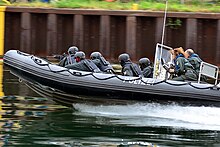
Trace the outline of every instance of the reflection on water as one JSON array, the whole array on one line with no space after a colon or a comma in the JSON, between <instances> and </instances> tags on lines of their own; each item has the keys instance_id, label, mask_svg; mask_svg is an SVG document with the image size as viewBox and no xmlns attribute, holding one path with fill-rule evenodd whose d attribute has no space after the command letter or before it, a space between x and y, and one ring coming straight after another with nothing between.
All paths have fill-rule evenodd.
<instances>
[{"instance_id":1,"label":"reflection on water","mask_svg":"<svg viewBox=\"0 0 220 147\"><path fill-rule=\"evenodd\" d=\"M143 146L152 147L181 147L185 146L196 147L215 147L220 146L220 108L216 107L207 107L181 106L174 103L168 105L156 103L131 103L123 105L106 105L74 103L73 105L74 109L70 109L57 104L50 100L41 97L29 89L23 83L19 83L17 78L10 74L6 68L0 71L0 80L2 80L0 87L1 98L0 99L0 146L51 146L74 147L123 147L139 147ZM1 64L0 68L3 68Z\"/></svg>"},{"instance_id":2,"label":"reflection on water","mask_svg":"<svg viewBox=\"0 0 220 147\"><path fill-rule=\"evenodd\" d=\"M27 127L31 127L31 124L37 122L37 120L41 120L48 116L48 112L52 112L65 109L67 108L53 103L44 98L23 97L17 96L4 96L0 98L0 127L1 137L0 144L3 145L12 145L19 144L18 140L21 136L19 135L22 135L27 136L26 131L25 133ZM23 138L24 140L20 140L21 144L25 139L26 138ZM35 129L30 132L36 131Z\"/></svg>"}]
</instances>

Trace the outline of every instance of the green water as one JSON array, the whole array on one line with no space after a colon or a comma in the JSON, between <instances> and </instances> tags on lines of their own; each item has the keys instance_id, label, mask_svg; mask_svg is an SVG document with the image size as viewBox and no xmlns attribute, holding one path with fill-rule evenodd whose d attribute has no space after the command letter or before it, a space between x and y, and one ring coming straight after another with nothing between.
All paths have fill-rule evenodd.
<instances>
[{"instance_id":1,"label":"green water","mask_svg":"<svg viewBox=\"0 0 220 147\"><path fill-rule=\"evenodd\" d=\"M211 107L181 106L177 104L171 104L167 105L156 103L143 103L137 102L121 105L109 105L74 103L72 108L67 108L55 103L48 99L41 97L29 89L15 77L5 68L2 73L2 96L0 100L1 109L0 112L0 146L42 146L81 147L138 147L142 146L153 147L202 147L216 147L220 146L220 108L216 107Z\"/></svg>"}]
</instances>

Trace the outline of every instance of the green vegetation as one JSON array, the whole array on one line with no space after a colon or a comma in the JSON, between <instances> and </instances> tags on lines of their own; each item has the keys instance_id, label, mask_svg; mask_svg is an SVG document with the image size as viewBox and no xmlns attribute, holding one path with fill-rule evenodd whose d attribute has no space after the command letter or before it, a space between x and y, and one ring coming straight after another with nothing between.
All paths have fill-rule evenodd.
<instances>
[{"instance_id":1,"label":"green vegetation","mask_svg":"<svg viewBox=\"0 0 220 147\"><path fill-rule=\"evenodd\" d=\"M50 3L42 2L45 0L39 1L41 0L32 0L32 2L14 2L10 5L15 6L37 7L48 7L65 8L96 9L117 10L132 10L134 2L138 4L138 10L159 11L163 11L165 7L165 0L116 0L113 2L108 2L105 0L50 0ZM220 0L168 0L169 4L168 7L168 11L183 12L220 12ZM5 5L5 3L1 0L0 1L0 5ZM123 2L123 1L127 1L128 2Z\"/></svg>"}]
</instances>

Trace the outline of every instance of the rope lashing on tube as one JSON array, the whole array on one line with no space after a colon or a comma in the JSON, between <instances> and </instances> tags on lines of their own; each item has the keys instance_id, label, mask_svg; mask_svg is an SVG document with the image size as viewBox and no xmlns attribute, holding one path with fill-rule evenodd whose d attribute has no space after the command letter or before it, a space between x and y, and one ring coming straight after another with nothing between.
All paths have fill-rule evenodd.
<instances>
[{"instance_id":1,"label":"rope lashing on tube","mask_svg":"<svg viewBox=\"0 0 220 147\"><path fill-rule=\"evenodd\" d=\"M31 58L34 62L40 66L47 66L49 70L50 71L54 73L68 72L69 73L74 76L81 77L91 76L96 79L102 81L111 79L116 78L124 82L130 82L134 81L139 80L145 84L148 85L157 85L163 83L165 83L172 86L183 86L188 85L196 89L215 89L220 90L220 88L215 85L212 86L202 87L195 86L192 82L188 82L180 83L182 84L168 82L167 80L163 80L156 82L154 82L150 83L143 80L143 76L142 78L141 76L133 79L124 79L120 77L121 76L115 74L111 76L103 78L98 77L93 73L92 72L87 74L83 74L80 72L71 72L69 68L68 70L67 68L62 70L56 71L52 70L50 66L50 63L46 61L47 63L45 64L44 62L43 64L31 56Z\"/></svg>"}]
</instances>

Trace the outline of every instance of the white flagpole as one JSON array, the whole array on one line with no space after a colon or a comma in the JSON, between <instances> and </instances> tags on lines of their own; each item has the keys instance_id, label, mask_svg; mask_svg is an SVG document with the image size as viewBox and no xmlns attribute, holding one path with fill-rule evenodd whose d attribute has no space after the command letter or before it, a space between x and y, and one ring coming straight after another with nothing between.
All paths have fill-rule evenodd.
<instances>
[{"instance_id":1,"label":"white flagpole","mask_svg":"<svg viewBox=\"0 0 220 147\"><path fill-rule=\"evenodd\" d=\"M165 30L166 24L167 10L168 4L168 0L166 0L165 12L164 15L163 26L162 33L161 46L159 60L159 66L158 71L161 72L161 66L160 63L161 65L162 51L164 42Z\"/></svg>"},{"instance_id":2,"label":"white flagpole","mask_svg":"<svg viewBox=\"0 0 220 147\"><path fill-rule=\"evenodd\" d=\"M168 4L168 0L166 0L166 4L164 18L163 25L162 36L161 43L163 46L164 41L165 31L166 24L167 10Z\"/></svg>"}]
</instances>

